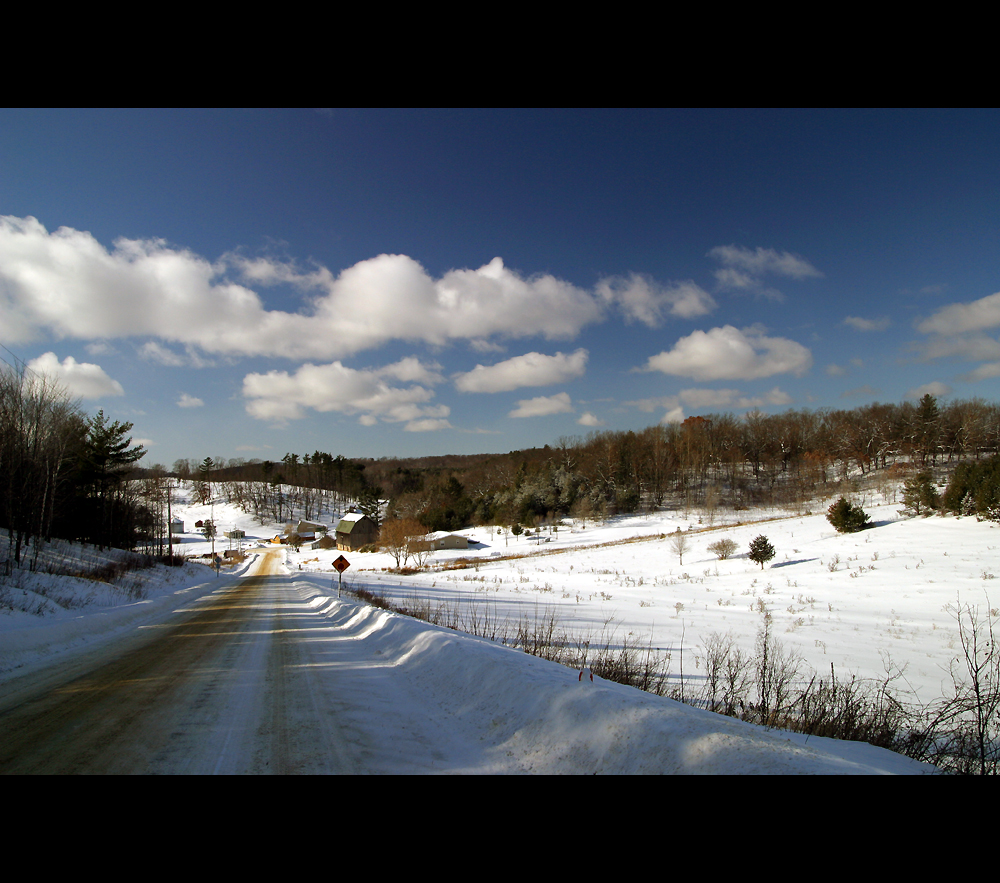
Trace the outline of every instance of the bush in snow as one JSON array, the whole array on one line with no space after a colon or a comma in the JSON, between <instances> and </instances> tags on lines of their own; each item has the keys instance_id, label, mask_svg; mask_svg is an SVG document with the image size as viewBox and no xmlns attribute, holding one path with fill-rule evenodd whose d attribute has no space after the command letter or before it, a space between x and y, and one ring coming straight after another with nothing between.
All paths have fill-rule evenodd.
<instances>
[{"instance_id":1,"label":"bush in snow","mask_svg":"<svg viewBox=\"0 0 1000 883\"><path fill-rule=\"evenodd\" d=\"M855 506L842 496L838 501L830 506L827 513L827 518L829 522L838 532L845 533L861 531L871 526L869 517L860 506Z\"/></svg>"},{"instance_id":2,"label":"bush in snow","mask_svg":"<svg viewBox=\"0 0 1000 883\"><path fill-rule=\"evenodd\" d=\"M726 537L708 545L707 550L716 555L719 560L726 560L731 557L738 547L737 543L730 538Z\"/></svg>"}]
</instances>

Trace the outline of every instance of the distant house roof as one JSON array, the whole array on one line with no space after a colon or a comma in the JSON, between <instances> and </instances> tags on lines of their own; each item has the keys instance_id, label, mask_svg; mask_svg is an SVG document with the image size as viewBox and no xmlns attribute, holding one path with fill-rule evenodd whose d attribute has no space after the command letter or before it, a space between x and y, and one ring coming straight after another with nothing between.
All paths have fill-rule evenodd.
<instances>
[{"instance_id":1,"label":"distant house roof","mask_svg":"<svg viewBox=\"0 0 1000 883\"><path fill-rule=\"evenodd\" d=\"M337 533L350 533L357 524L366 520L373 524L367 516L362 513L347 513L338 524L336 530Z\"/></svg>"},{"instance_id":2,"label":"distant house roof","mask_svg":"<svg viewBox=\"0 0 1000 883\"><path fill-rule=\"evenodd\" d=\"M307 532L327 531L327 525L323 523L299 520L297 532L301 535Z\"/></svg>"},{"instance_id":3,"label":"distant house roof","mask_svg":"<svg viewBox=\"0 0 1000 883\"><path fill-rule=\"evenodd\" d=\"M360 549L377 542L379 531L377 524L362 513L348 513L337 525L336 529L337 545L338 549L349 550Z\"/></svg>"}]
</instances>

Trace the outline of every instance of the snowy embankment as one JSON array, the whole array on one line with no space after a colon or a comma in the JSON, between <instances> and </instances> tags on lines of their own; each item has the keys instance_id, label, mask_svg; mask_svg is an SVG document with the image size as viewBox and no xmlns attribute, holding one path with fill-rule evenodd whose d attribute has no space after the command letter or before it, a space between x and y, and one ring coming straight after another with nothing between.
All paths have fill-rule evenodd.
<instances>
[{"instance_id":1,"label":"snowy embankment","mask_svg":"<svg viewBox=\"0 0 1000 883\"><path fill-rule=\"evenodd\" d=\"M439 750L447 757L451 741L457 747L451 761L441 764L446 771L471 773L612 774L908 774L933 772L933 768L869 745L814 738L760 728L599 679L593 681L565 668L479 639L372 608L359 608L343 626L366 644L368 650L414 688L410 693L428 708L447 712L448 727L442 728ZM480 741L480 751L466 763L461 758L463 747Z\"/></svg>"},{"instance_id":2,"label":"snowy embankment","mask_svg":"<svg viewBox=\"0 0 1000 883\"><path fill-rule=\"evenodd\" d=\"M340 660L328 672L317 666L313 676L363 681L375 668L383 674L384 697L358 692L349 713L355 728L374 744L376 756L395 756L393 763L374 771L408 772L408 757L398 748L419 728L424 743L433 743L434 764L414 766L412 771L458 773L519 773L897 774L933 772L933 768L871 746L766 730L609 682L580 677L578 672L481 639L339 598L333 572L307 572L318 561L315 553L282 550L288 591L307 601L323 639L337 645ZM253 558L234 571L217 576L201 564L147 572L143 600L77 606L41 617L25 613L0 613L0 690L27 672L56 664L82 650L124 639L144 627L169 621L175 611L237 580L253 566ZM60 577L35 577L48 585L36 586L50 597L59 592ZM202 551L201 544L191 538L188 549Z\"/></svg>"}]
</instances>

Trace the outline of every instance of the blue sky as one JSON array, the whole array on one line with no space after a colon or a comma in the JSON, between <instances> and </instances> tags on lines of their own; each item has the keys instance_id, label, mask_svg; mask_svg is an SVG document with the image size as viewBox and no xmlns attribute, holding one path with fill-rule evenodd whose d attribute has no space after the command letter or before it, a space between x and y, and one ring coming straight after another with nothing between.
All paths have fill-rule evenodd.
<instances>
[{"instance_id":1,"label":"blue sky","mask_svg":"<svg viewBox=\"0 0 1000 883\"><path fill-rule=\"evenodd\" d=\"M514 450L600 430L636 429L701 413L843 408L922 395L995 399L1000 391L1000 116L993 110L47 110L0 110L0 352L60 379L88 410L131 422L150 463L209 456L273 459L317 450L371 457Z\"/></svg>"}]
</instances>

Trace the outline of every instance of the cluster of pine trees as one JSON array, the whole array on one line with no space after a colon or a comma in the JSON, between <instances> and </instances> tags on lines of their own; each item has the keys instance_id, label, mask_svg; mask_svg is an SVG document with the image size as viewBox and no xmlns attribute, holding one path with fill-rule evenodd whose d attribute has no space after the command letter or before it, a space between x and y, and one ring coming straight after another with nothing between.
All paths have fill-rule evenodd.
<instances>
[{"instance_id":1,"label":"cluster of pine trees","mask_svg":"<svg viewBox=\"0 0 1000 883\"><path fill-rule=\"evenodd\" d=\"M128 480L144 449L131 444L129 423L108 420L102 411L89 418L61 387L44 377L4 365L0 374L0 527L7 533L6 548L0 548L0 558L19 566L32 544L37 555L38 541L58 537L87 541L103 547L135 548L141 537L155 530L156 514L142 497L142 489Z\"/></svg>"}]
</instances>

